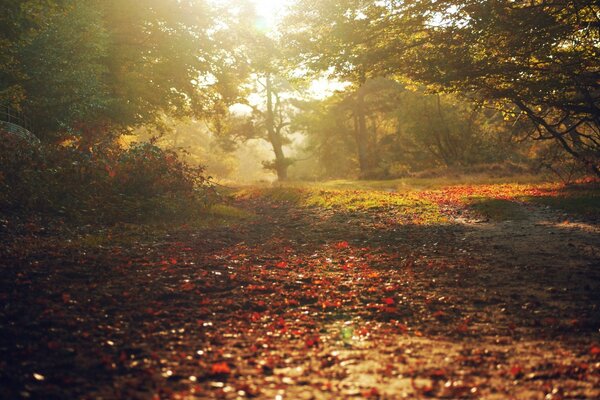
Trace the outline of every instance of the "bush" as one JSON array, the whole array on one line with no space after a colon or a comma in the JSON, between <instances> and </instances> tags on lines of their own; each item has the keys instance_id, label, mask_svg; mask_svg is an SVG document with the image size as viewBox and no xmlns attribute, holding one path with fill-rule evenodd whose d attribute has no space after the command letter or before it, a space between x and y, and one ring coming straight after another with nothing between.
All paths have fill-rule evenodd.
<instances>
[{"instance_id":1,"label":"bush","mask_svg":"<svg viewBox=\"0 0 600 400\"><path fill-rule=\"evenodd\" d=\"M139 143L125 150L113 145L106 145L83 151L74 146L36 146L5 132L0 132L0 209L3 213L16 215L27 213L56 214L71 218L92 219L106 223L123 222L144 222L157 219L186 219L192 214L196 214L214 201L215 194L209 178L205 176L203 168L190 166L181 160L175 152L161 149L151 143Z\"/></svg>"}]
</instances>

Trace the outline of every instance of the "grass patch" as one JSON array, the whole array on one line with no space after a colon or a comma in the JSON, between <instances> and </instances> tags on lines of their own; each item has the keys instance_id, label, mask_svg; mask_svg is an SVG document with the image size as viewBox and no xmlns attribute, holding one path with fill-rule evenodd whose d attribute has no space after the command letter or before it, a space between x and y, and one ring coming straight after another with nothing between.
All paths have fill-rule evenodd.
<instances>
[{"instance_id":1,"label":"grass patch","mask_svg":"<svg viewBox=\"0 0 600 400\"><path fill-rule=\"evenodd\" d=\"M254 214L245 210L225 204L217 204L198 212L189 213L189 218L183 222L180 218L170 221L158 220L152 223L147 222L141 223L124 223L120 222L112 226L100 228L93 232L74 237L66 246L76 248L97 248L113 246L120 246L127 247L142 241L160 240L170 233L183 229L205 229L230 226L254 218Z\"/></svg>"},{"instance_id":2,"label":"grass patch","mask_svg":"<svg viewBox=\"0 0 600 400\"><path fill-rule=\"evenodd\" d=\"M548 178L541 176L525 174L521 175L502 177L495 177L483 174L477 174L475 175L463 175L442 177L424 178L404 178L388 180L335 180L314 184L314 186L330 189L348 189L371 190L396 191L417 190L431 190L442 189L449 186L464 185L474 185L517 184L533 184L548 183Z\"/></svg>"},{"instance_id":3,"label":"grass patch","mask_svg":"<svg viewBox=\"0 0 600 400\"><path fill-rule=\"evenodd\" d=\"M470 198L469 210L470 209L479 215L490 220L497 221L506 221L510 220L517 221L525 220L527 218L527 214L521 205L513 201L503 199L485 198Z\"/></svg>"},{"instance_id":4,"label":"grass patch","mask_svg":"<svg viewBox=\"0 0 600 400\"><path fill-rule=\"evenodd\" d=\"M233 197L240 199L249 199L261 197L272 201L281 202L285 202L293 204L300 204L306 196L307 191L300 187L295 185L293 186L263 187L255 187L243 188L234 193L233 192Z\"/></svg>"},{"instance_id":5,"label":"grass patch","mask_svg":"<svg viewBox=\"0 0 600 400\"><path fill-rule=\"evenodd\" d=\"M600 220L600 191L596 190L585 193L561 195L553 197L548 196L536 197L530 197L525 200L535 204L542 205L561 210L569 214L575 215L594 220Z\"/></svg>"},{"instance_id":6,"label":"grass patch","mask_svg":"<svg viewBox=\"0 0 600 400\"><path fill-rule=\"evenodd\" d=\"M417 192L410 191L403 193L394 193L378 191L350 190L312 190L304 200L302 205L309 206L315 206L328 209L333 208L351 212L365 210L384 210L389 211L391 215L404 222L423 224L430 224L447 222L447 218L441 213L438 205L430 201L419 196Z\"/></svg>"},{"instance_id":7,"label":"grass patch","mask_svg":"<svg viewBox=\"0 0 600 400\"><path fill-rule=\"evenodd\" d=\"M284 202L302 207L316 207L326 209L335 209L346 212L356 212L370 210L384 210L390 212L390 217L402 222L409 223L429 224L447 222L447 218L441 213L437 204L419 195L417 191L407 190L401 193L375 190L347 190L327 189L325 185L291 183L291 185L281 186L273 188L262 187L246 188L240 190L235 194L235 198L249 199L261 197L276 202Z\"/></svg>"},{"instance_id":8,"label":"grass patch","mask_svg":"<svg viewBox=\"0 0 600 400\"><path fill-rule=\"evenodd\" d=\"M216 204L209 209L207 213L208 217L227 220L243 220L252 218L255 215L243 209L224 204Z\"/></svg>"}]
</instances>

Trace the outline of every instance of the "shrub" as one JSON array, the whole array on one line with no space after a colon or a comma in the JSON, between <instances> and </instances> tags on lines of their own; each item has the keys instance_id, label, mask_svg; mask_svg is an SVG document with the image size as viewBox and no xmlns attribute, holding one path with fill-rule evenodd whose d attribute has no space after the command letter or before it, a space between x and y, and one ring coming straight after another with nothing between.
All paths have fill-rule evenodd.
<instances>
[{"instance_id":1,"label":"shrub","mask_svg":"<svg viewBox=\"0 0 600 400\"><path fill-rule=\"evenodd\" d=\"M161 149L151 143L139 143L125 150L114 145L105 145L86 150L79 149L75 146L35 146L7 133L0 132L0 209L3 213L16 215L28 213L57 214L72 218L94 219L100 222L111 223L122 221L131 222L144 222L155 219L186 219L190 214L196 214L214 201L215 194L209 178L205 176L203 167L191 167L181 160L175 152Z\"/></svg>"}]
</instances>

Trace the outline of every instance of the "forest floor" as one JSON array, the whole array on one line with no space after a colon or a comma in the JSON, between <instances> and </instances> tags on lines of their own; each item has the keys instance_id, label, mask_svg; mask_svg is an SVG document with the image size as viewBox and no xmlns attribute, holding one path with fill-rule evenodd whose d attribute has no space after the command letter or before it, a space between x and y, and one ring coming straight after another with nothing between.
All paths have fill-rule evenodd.
<instances>
[{"instance_id":1,"label":"forest floor","mask_svg":"<svg viewBox=\"0 0 600 400\"><path fill-rule=\"evenodd\" d=\"M566 213L555 206L569 203L556 185L528 186L486 185L415 191L302 188L247 188L233 193L221 211L236 215L228 224L164 226L71 227L52 222L0 220L0 398L65 399L261 398L282 399L381 398L600 399L600 226L597 218ZM577 207L598 206L597 191L591 200L575 201Z\"/></svg>"}]
</instances>

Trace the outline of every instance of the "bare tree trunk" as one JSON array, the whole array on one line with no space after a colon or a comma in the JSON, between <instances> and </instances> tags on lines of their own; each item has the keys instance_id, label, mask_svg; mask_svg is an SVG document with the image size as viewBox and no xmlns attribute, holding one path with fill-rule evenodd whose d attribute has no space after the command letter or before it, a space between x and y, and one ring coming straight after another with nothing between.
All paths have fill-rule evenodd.
<instances>
[{"instance_id":1,"label":"bare tree trunk","mask_svg":"<svg viewBox=\"0 0 600 400\"><path fill-rule=\"evenodd\" d=\"M266 79L266 90L267 100L266 121L266 125L269 141L272 145L275 156L275 168L279 182L287 180L287 171L288 165L283 150L283 142L281 136L275 129L274 114L272 96L272 88L271 75L267 72Z\"/></svg>"}]
</instances>

